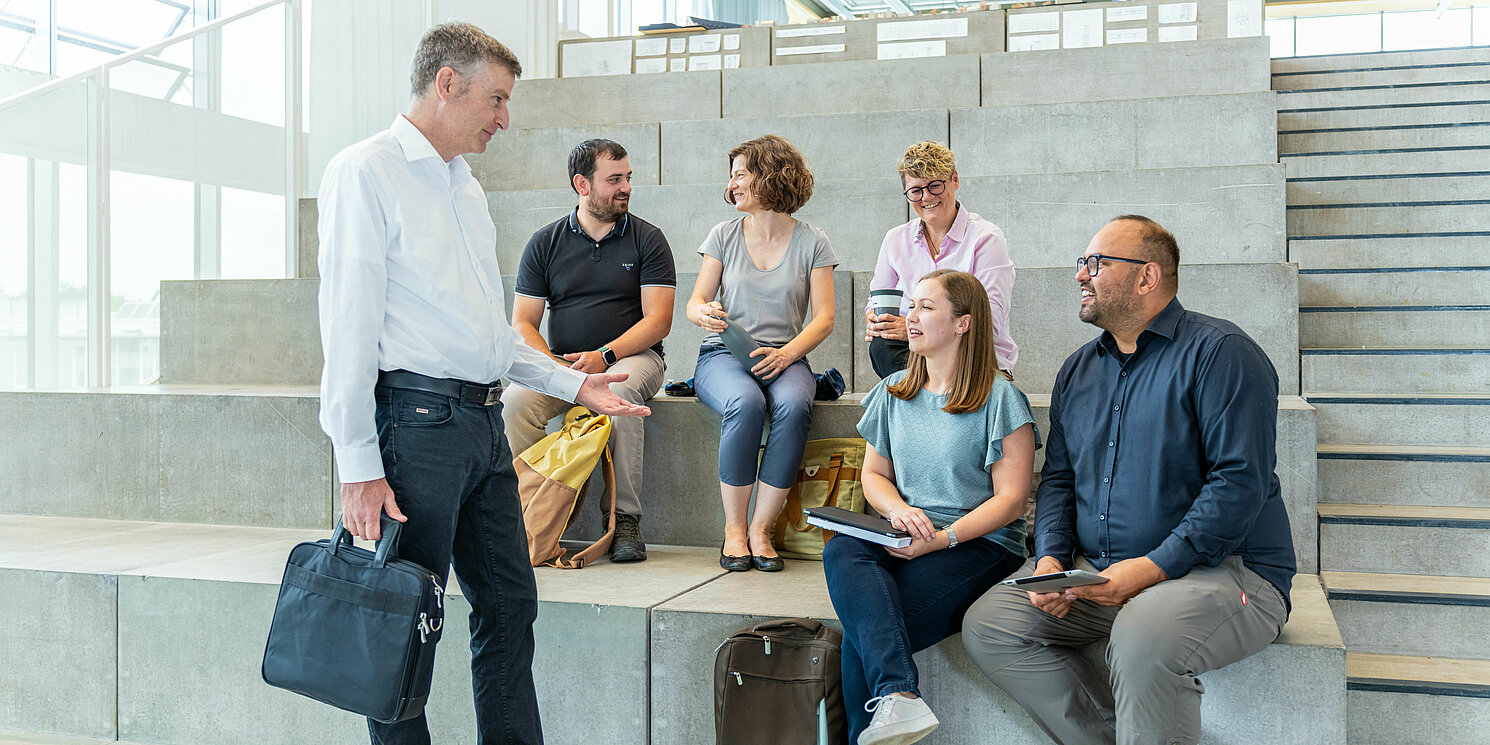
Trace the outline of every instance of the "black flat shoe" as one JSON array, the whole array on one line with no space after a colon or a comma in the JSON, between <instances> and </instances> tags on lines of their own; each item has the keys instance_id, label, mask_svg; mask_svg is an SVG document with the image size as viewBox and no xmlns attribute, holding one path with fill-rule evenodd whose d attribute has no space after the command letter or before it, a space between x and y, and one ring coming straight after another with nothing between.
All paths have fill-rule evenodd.
<instances>
[{"instance_id":1,"label":"black flat shoe","mask_svg":"<svg viewBox=\"0 0 1490 745\"><path fill-rule=\"evenodd\" d=\"M751 568L752 556L732 556L724 554L721 548L720 562L720 566L724 569L731 572L742 572L747 571Z\"/></svg>"},{"instance_id":2,"label":"black flat shoe","mask_svg":"<svg viewBox=\"0 0 1490 745\"><path fill-rule=\"evenodd\" d=\"M755 555L752 555L749 560L756 570L764 572L778 572L784 570L784 559L779 556L768 557Z\"/></svg>"}]
</instances>

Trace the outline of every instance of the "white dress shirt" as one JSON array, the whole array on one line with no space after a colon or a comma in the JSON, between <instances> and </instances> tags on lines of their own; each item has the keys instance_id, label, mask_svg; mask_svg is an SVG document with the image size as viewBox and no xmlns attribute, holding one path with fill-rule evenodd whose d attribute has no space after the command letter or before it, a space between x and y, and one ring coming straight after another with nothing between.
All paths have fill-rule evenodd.
<instances>
[{"instance_id":1,"label":"white dress shirt","mask_svg":"<svg viewBox=\"0 0 1490 745\"><path fill-rule=\"evenodd\" d=\"M485 384L506 376L526 386L572 402L586 376L555 363L550 357L526 345L508 323L495 245L496 233L482 188L461 156L445 163L424 135L402 115L388 129L341 151L327 166L319 194L319 312L324 359L320 422L332 442L341 482L352 483L383 478L384 473L375 423L373 390L380 370L406 370L437 378L451 378Z\"/></svg>"}]
</instances>

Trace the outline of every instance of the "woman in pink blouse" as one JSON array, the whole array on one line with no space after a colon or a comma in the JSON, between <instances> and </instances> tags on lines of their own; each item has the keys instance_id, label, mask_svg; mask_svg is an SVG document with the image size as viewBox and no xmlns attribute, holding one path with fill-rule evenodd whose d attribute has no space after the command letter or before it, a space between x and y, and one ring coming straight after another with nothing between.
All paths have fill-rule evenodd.
<instances>
[{"instance_id":1,"label":"woman in pink blouse","mask_svg":"<svg viewBox=\"0 0 1490 745\"><path fill-rule=\"evenodd\" d=\"M1009 315L1015 272L1002 229L960 205L956 197L960 185L952 152L943 142L927 141L910 146L897 164L906 196L916 217L886 232L870 289L900 289L907 301L920 278L937 269L954 269L974 275L984 286L988 294L995 333L995 347L1001 369L1012 370L1019 352L1009 332ZM900 314L875 314L872 302L865 307L866 341L870 341L870 356L875 372L882 378L905 367L908 354L903 303Z\"/></svg>"}]
</instances>

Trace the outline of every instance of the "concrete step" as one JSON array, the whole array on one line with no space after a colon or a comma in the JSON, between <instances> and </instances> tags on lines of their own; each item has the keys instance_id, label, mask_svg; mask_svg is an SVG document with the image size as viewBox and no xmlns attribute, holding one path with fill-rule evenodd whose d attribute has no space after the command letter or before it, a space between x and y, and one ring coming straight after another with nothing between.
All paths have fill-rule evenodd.
<instances>
[{"instance_id":1,"label":"concrete step","mask_svg":"<svg viewBox=\"0 0 1490 745\"><path fill-rule=\"evenodd\" d=\"M1138 98L1260 92L1270 90L1267 37L1243 38L1157 44L1126 44L1080 49L1030 51L1017 54L982 54L982 101L984 106L996 106ZM1165 75L1153 75L1158 68L1166 71Z\"/></svg>"},{"instance_id":2,"label":"concrete step","mask_svg":"<svg viewBox=\"0 0 1490 745\"><path fill-rule=\"evenodd\" d=\"M1290 206L1287 211L1289 236L1324 236L1368 238L1386 235L1417 234L1490 234L1490 200L1467 200L1463 201L1432 201L1428 202Z\"/></svg>"},{"instance_id":3,"label":"concrete step","mask_svg":"<svg viewBox=\"0 0 1490 745\"><path fill-rule=\"evenodd\" d=\"M1490 349L1424 349L1402 348L1360 349L1315 349L1301 349L1301 386L1306 395L1323 391L1384 394L1432 394L1481 393L1490 389Z\"/></svg>"},{"instance_id":4,"label":"concrete step","mask_svg":"<svg viewBox=\"0 0 1490 745\"><path fill-rule=\"evenodd\" d=\"M210 379L172 382L233 383L270 374L300 385L318 385L320 379L319 342L316 333L315 280L290 280L259 284L258 308L274 308L275 318L264 318L262 312L228 313L245 293L239 285L225 286L219 303L216 280L201 280L190 291L165 293L162 314L177 315L171 327L219 329L220 335L193 333L190 344L161 341L164 370L198 370L212 375ZM1264 347L1279 370L1283 394L1297 394L1297 302L1295 272L1290 265L1230 264L1185 266L1180 299L1201 312L1235 316L1234 309L1244 302L1256 312L1234 319ZM1012 335L1025 346L1016 365L1021 383L1033 391L1048 391L1063 359L1094 335L1092 328L1078 321L1074 271L1063 268L1018 269L1010 319ZM865 307L873 272L835 272L836 323L833 333L807 358L815 370L837 367L854 390L866 391L876 383L863 341L861 308ZM672 331L664 342L668 377L678 380L691 377L703 331L686 320L684 311L697 275L686 272L679 274ZM246 366L277 353L283 342L267 330L279 322L292 327L286 335L298 344L316 346L285 357L315 364L271 364L271 374ZM509 314L515 277L502 277ZM180 306L174 301L183 295L194 301ZM251 331L235 328L239 322L253 325ZM1065 308L1069 311L1051 315L1049 308ZM297 331L308 323L312 333Z\"/></svg>"},{"instance_id":5,"label":"concrete step","mask_svg":"<svg viewBox=\"0 0 1490 745\"><path fill-rule=\"evenodd\" d=\"M1292 595L1293 611L1280 639L1263 652L1204 676L1206 694L1202 701L1202 745L1249 742L1343 743L1343 689L1336 677L1342 654L1334 624L1320 607L1323 596L1315 576L1298 575ZM724 577L657 607L652 614L653 655L674 661L665 669L653 668L653 743L695 744L712 741L712 701L698 692L711 689L715 645L729 633L771 616L792 615L811 617L836 625L836 616L825 595L820 564L790 563L788 572L776 578L753 572ZM1049 742L1015 703L978 673L955 636L915 655L923 694L942 724L925 742L934 745L971 745L994 742L1016 745L1043 745ZM1235 695L1248 697L1251 717L1232 712L1229 702ZM1083 656L1101 669L1103 649L1097 644L1083 650ZM1258 706L1274 713L1266 717L1254 716Z\"/></svg>"},{"instance_id":6,"label":"concrete step","mask_svg":"<svg viewBox=\"0 0 1490 745\"><path fill-rule=\"evenodd\" d=\"M1348 740L1353 745L1391 745L1419 741L1430 731L1432 742L1452 745L1483 745L1490 730L1490 692L1485 684L1490 680L1490 664L1480 660L1382 655L1353 652L1347 655L1349 731Z\"/></svg>"},{"instance_id":7,"label":"concrete step","mask_svg":"<svg viewBox=\"0 0 1490 745\"><path fill-rule=\"evenodd\" d=\"M180 441L190 434L192 443L152 469L136 462L144 459L129 449L114 455L95 451L68 470L49 466L55 452L74 452L99 438L94 428L74 427L54 438L6 434L6 441L20 443L0 455L4 473L17 475L0 494L0 514L87 518L149 519L167 522L330 529L339 505L329 483L314 501L301 496L315 486L310 474L332 471L331 446L315 422L317 406L315 389L303 389L292 402L306 414L273 422L245 422L228 406L210 428L176 423L226 397L205 391L191 396L172 388L130 396L92 393L62 394L13 393L0 395L0 422L23 422L42 405L53 417L77 422L86 414L111 422L122 431L156 426L164 440ZM650 402L654 413L646 421L646 449L644 457L643 534L651 543L716 546L722 539L723 512L718 496L717 457L720 417L694 398L659 397ZM1314 515L1316 498L1315 455L1317 441L1313 408L1295 395L1279 397L1278 474L1285 504L1290 514L1302 571L1314 571L1315 523L1301 516ZM861 394L851 394L837 401L816 403L810 437L857 437ZM199 482L215 476L221 484L200 484L190 493L160 482L162 472L196 474ZM1027 386L1040 431L1048 431L1048 395ZM571 538L597 538L598 518L584 517L571 530ZM310 451L301 464L277 454L284 440ZM263 442L255 457L235 456L239 449ZM146 405L157 414L152 420L141 417L137 410ZM1035 469L1044 462L1037 450Z\"/></svg>"},{"instance_id":8,"label":"concrete step","mask_svg":"<svg viewBox=\"0 0 1490 745\"><path fill-rule=\"evenodd\" d=\"M1464 305L1460 306L1304 306L1299 309L1299 342L1301 347L1367 348L1396 346L1418 348L1478 348L1490 346L1490 305Z\"/></svg>"},{"instance_id":9,"label":"concrete step","mask_svg":"<svg viewBox=\"0 0 1490 745\"><path fill-rule=\"evenodd\" d=\"M1451 102L1474 103L1490 103L1490 84L1481 80L1462 83L1433 84L1410 87L1391 87L1330 90L1279 91L1278 106L1280 113L1305 112L1332 109L1415 106L1425 104L1439 104Z\"/></svg>"},{"instance_id":10,"label":"concrete step","mask_svg":"<svg viewBox=\"0 0 1490 745\"><path fill-rule=\"evenodd\" d=\"M1320 504L1320 568L1325 571L1400 574L1419 573L1427 569L1441 576L1490 577L1490 508L1401 505Z\"/></svg>"},{"instance_id":11,"label":"concrete step","mask_svg":"<svg viewBox=\"0 0 1490 745\"><path fill-rule=\"evenodd\" d=\"M789 65L723 71L721 112L724 118L794 116L798 115L977 107L981 105L979 56L969 54L916 59L821 62L809 66ZM919 81L936 80L936 85L919 85Z\"/></svg>"},{"instance_id":12,"label":"concrete step","mask_svg":"<svg viewBox=\"0 0 1490 745\"><path fill-rule=\"evenodd\" d=\"M53 620L41 628L0 640L0 658L8 660L7 679L26 695L0 701L0 726L168 745L273 745L311 742L366 743L363 719L261 683L258 669L286 555L294 544L327 536L327 531L298 531L0 516L0 585L9 600L0 610L5 626L21 627L42 616ZM604 561L580 571L536 570L540 600L535 667L546 737L553 742L647 742L650 615L652 607L718 577L717 550L653 546L644 565L614 565ZM437 656L433 696L427 708L438 743L475 743L475 727L463 617L470 609L453 581L446 602L450 640ZM584 681L586 694L573 701L575 680Z\"/></svg>"},{"instance_id":13,"label":"concrete step","mask_svg":"<svg viewBox=\"0 0 1490 745\"><path fill-rule=\"evenodd\" d=\"M1347 648L1352 651L1398 655L1426 655L1440 657L1485 658L1490 655L1490 578L1357 573L1325 571L1320 575Z\"/></svg>"},{"instance_id":14,"label":"concrete step","mask_svg":"<svg viewBox=\"0 0 1490 745\"><path fill-rule=\"evenodd\" d=\"M570 152L580 142L595 138L613 139L626 149L634 185L655 185L661 182L661 124L655 123L609 124L510 129L491 139L484 154L465 154L474 176L486 191L503 191L545 189L571 189L566 163ZM724 159L725 150L720 152L719 159ZM523 105L529 103L524 95Z\"/></svg>"},{"instance_id":15,"label":"concrete step","mask_svg":"<svg viewBox=\"0 0 1490 745\"><path fill-rule=\"evenodd\" d=\"M1298 263L1301 269L1328 269L1475 266L1485 263L1483 247L1485 236L1474 234L1457 235L1449 233L1440 235L1395 235L1365 238L1320 236L1294 236L1289 239L1289 261Z\"/></svg>"},{"instance_id":16,"label":"concrete step","mask_svg":"<svg viewBox=\"0 0 1490 745\"><path fill-rule=\"evenodd\" d=\"M317 279L167 281L161 282L160 380L166 383L224 383L248 385L318 385L323 358L317 311Z\"/></svg>"},{"instance_id":17,"label":"concrete step","mask_svg":"<svg viewBox=\"0 0 1490 745\"><path fill-rule=\"evenodd\" d=\"M0 484L0 513L261 526L280 528L319 528L331 525L337 484L332 471L331 448L319 428L317 391L313 388L174 385L53 392L0 392L0 439L0 471L8 475ZM37 426L53 422L66 422L66 426Z\"/></svg>"},{"instance_id":18,"label":"concrete step","mask_svg":"<svg viewBox=\"0 0 1490 745\"><path fill-rule=\"evenodd\" d=\"M1288 179L1357 176L1398 176L1414 174L1459 173L1479 173L1490 171L1490 145L1480 145L1441 148L1428 146L1395 150L1347 150L1291 154L1284 154L1280 160L1286 165Z\"/></svg>"},{"instance_id":19,"label":"concrete step","mask_svg":"<svg viewBox=\"0 0 1490 745\"><path fill-rule=\"evenodd\" d=\"M1338 204L1375 204L1428 203L1441 200L1446 196L1452 196L1454 200L1490 201L1490 172L1449 173L1423 174L1306 177L1287 180L1287 204L1296 207Z\"/></svg>"},{"instance_id":20,"label":"concrete step","mask_svg":"<svg viewBox=\"0 0 1490 745\"><path fill-rule=\"evenodd\" d=\"M1388 305L1448 305L1469 303L1488 296L1484 286L1490 279L1490 266L1470 267L1357 269L1301 270L1299 278L1300 304L1313 306Z\"/></svg>"},{"instance_id":21,"label":"concrete step","mask_svg":"<svg viewBox=\"0 0 1490 745\"><path fill-rule=\"evenodd\" d=\"M1374 151L1432 147L1438 148L1490 145L1490 125L1480 122L1468 123L1373 129L1354 129L1297 133L1283 133L1279 135L1278 148L1280 153L1289 154L1346 151Z\"/></svg>"},{"instance_id":22,"label":"concrete step","mask_svg":"<svg viewBox=\"0 0 1490 745\"><path fill-rule=\"evenodd\" d=\"M1483 391L1471 394L1419 394L1412 396L1373 394L1315 393L1308 395L1308 401L1318 409L1319 441L1327 443L1451 446L1476 446L1490 441L1490 394Z\"/></svg>"},{"instance_id":23,"label":"concrete step","mask_svg":"<svg viewBox=\"0 0 1490 745\"><path fill-rule=\"evenodd\" d=\"M0 745L103 745L117 742L117 740L39 733L11 730L0 730Z\"/></svg>"},{"instance_id":24,"label":"concrete step","mask_svg":"<svg viewBox=\"0 0 1490 745\"><path fill-rule=\"evenodd\" d=\"M1490 56L1483 47L1455 48L1311 56L1282 58L1271 60L1271 71L1274 76L1311 73L1368 70L1389 70L1394 68L1435 67L1471 64L1490 64Z\"/></svg>"},{"instance_id":25,"label":"concrete step","mask_svg":"<svg viewBox=\"0 0 1490 745\"><path fill-rule=\"evenodd\" d=\"M1272 77L1273 88L1278 91L1331 90L1391 87L1395 88L1437 84L1490 81L1490 61L1478 62L1462 62L1449 65L1417 66L1399 65L1340 71L1314 71L1282 74L1275 72Z\"/></svg>"},{"instance_id":26,"label":"concrete step","mask_svg":"<svg viewBox=\"0 0 1490 745\"><path fill-rule=\"evenodd\" d=\"M1334 504L1372 504L1490 508L1490 447L1375 446L1319 444L1318 451L1319 502Z\"/></svg>"},{"instance_id":27,"label":"concrete step","mask_svg":"<svg viewBox=\"0 0 1490 745\"><path fill-rule=\"evenodd\" d=\"M514 90L511 126L516 129L589 126L606 127L613 125L699 119L718 119L721 115L721 71L699 71L651 75L628 75L524 80Z\"/></svg>"},{"instance_id":28,"label":"concrete step","mask_svg":"<svg viewBox=\"0 0 1490 745\"><path fill-rule=\"evenodd\" d=\"M177 526L135 527L154 534L151 563L129 559L139 546L118 537L132 528L105 521L0 517L0 587L13 602L0 606L0 621L16 629L41 615L58 621L33 633L0 636L0 657L23 663L7 671L27 698L0 703L0 727L173 745L265 745L363 742L366 729L356 717L262 684L257 671L286 553L295 542L320 537L321 533ZM579 571L536 569L540 601L535 672L547 739L556 742L662 743L684 745L706 742L713 725L711 690L714 650L729 633L769 617L806 616L836 623L818 562L788 561L785 573L721 576L714 550L654 546L645 564L613 565L605 561ZM1203 743L1290 742L1344 743L1344 648L1317 577L1301 574L1294 580L1293 613L1279 640L1258 655L1206 675ZM927 695L944 723L930 743L957 745L985 741L992 727L1001 742L1034 745L1042 736L1006 697L977 673L954 637L917 657ZM429 712L437 741L462 745L475 741L461 617L469 608L454 586L446 604L451 632L438 657ZM202 552L203 540L236 545L234 551ZM1276 716L1255 717L1256 706L1265 704ZM60 569L69 554L79 559L74 570Z\"/></svg>"},{"instance_id":29,"label":"concrete step","mask_svg":"<svg viewBox=\"0 0 1490 745\"><path fill-rule=\"evenodd\" d=\"M1278 130L1280 134L1399 127L1419 127L1427 125L1449 125L1490 122L1490 104L1474 102L1448 102L1415 104L1381 108L1368 106L1283 111L1283 104L1287 99L1279 98Z\"/></svg>"},{"instance_id":30,"label":"concrete step","mask_svg":"<svg viewBox=\"0 0 1490 745\"><path fill-rule=\"evenodd\" d=\"M959 198L965 206L1001 227L1007 237L1016 266L1046 267L1073 264L1070 246L1085 246L1097 229L1114 215L1136 212L1156 219L1176 234L1182 245L1182 260L1188 263L1236 263L1281 261L1284 254L1284 196L1282 167L1277 165L963 177ZM827 232L845 271L873 270L885 232L911 217L892 164L885 166L888 177L816 182L813 198L796 216ZM631 211L665 231L680 272L696 272L701 262L696 251L714 225L739 215L723 198L720 184L636 186L631 201ZM489 206L497 229L497 254L503 267L516 267L530 234L575 208L574 192L557 190L488 193Z\"/></svg>"}]
</instances>

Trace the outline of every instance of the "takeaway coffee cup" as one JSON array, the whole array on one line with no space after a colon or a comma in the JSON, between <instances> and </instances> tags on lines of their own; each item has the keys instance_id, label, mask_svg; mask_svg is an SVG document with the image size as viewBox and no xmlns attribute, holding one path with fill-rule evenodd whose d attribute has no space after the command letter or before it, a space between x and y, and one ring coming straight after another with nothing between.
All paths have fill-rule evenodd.
<instances>
[{"instance_id":1,"label":"takeaway coffee cup","mask_svg":"<svg viewBox=\"0 0 1490 745\"><path fill-rule=\"evenodd\" d=\"M901 304L904 293L898 289L879 289L870 291L871 303L876 314L885 314L900 315Z\"/></svg>"}]
</instances>

